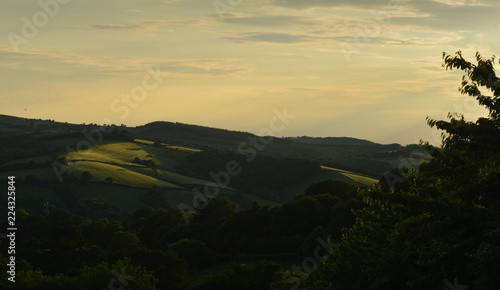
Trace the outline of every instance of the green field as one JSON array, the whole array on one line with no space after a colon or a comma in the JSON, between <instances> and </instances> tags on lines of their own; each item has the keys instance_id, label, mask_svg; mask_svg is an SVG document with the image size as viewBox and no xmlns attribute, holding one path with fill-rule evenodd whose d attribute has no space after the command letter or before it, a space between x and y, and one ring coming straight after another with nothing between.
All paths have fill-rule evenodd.
<instances>
[{"instance_id":1,"label":"green field","mask_svg":"<svg viewBox=\"0 0 500 290\"><path fill-rule=\"evenodd\" d=\"M194 153L199 152L202 150L191 148L179 146L175 146L167 145L164 147L169 149L176 150L177 150L188 153Z\"/></svg>"},{"instance_id":2,"label":"green field","mask_svg":"<svg viewBox=\"0 0 500 290\"><path fill-rule=\"evenodd\" d=\"M333 168L329 167L322 166L322 168L328 170L336 172L347 178L346 180L351 182L356 183L361 185L370 186L373 184L378 182L378 180L359 174L348 171ZM343 178L338 178L341 179L345 179Z\"/></svg>"},{"instance_id":3,"label":"green field","mask_svg":"<svg viewBox=\"0 0 500 290\"><path fill-rule=\"evenodd\" d=\"M134 143L135 142L147 145L153 145L154 143L153 141L138 139L134 139Z\"/></svg>"},{"instance_id":4,"label":"green field","mask_svg":"<svg viewBox=\"0 0 500 290\"><path fill-rule=\"evenodd\" d=\"M172 146L158 147L152 146L152 141L134 140L137 142L119 142L100 145L87 150L67 154L68 165L79 179L83 171L88 171L92 176L91 183L79 187L80 197L101 197L116 205L129 211L137 209L137 204L143 204L139 199L140 194L145 193L144 189L150 188L154 185L188 194L183 198L187 198L193 193L188 188L196 187L200 188L206 185L210 181L189 177L173 172L176 165L181 164L186 156L198 150L177 146L174 150ZM275 206L277 203L250 194L240 193L251 202L255 201L264 206ZM142 160L151 160L164 169L152 168L131 162L137 157ZM231 188L220 188L220 196L235 197L238 191ZM104 184L107 178L113 178L113 184ZM175 198L171 198L171 206L176 206ZM116 184L125 186L116 190ZM179 198L183 199L182 194Z\"/></svg>"},{"instance_id":5,"label":"green field","mask_svg":"<svg viewBox=\"0 0 500 290\"><path fill-rule=\"evenodd\" d=\"M69 153L67 157L70 167L80 174L84 171L89 171L93 177L93 181L105 181L106 178L111 177L115 183L131 186L150 188L154 185L162 187L183 189L183 185L203 185L207 183L206 181L177 174L171 171L174 170L175 166L183 162L188 153L181 151L156 147L148 145L143 142L125 142L105 144L97 146L87 150ZM151 160L160 167L168 168L169 170L164 170L148 167L131 162L136 158L143 160Z\"/></svg>"},{"instance_id":6,"label":"green field","mask_svg":"<svg viewBox=\"0 0 500 290\"><path fill-rule=\"evenodd\" d=\"M187 153L191 153L200 152L201 150L187 147L170 145L163 143L160 144L165 148L169 149L182 151ZM153 145L154 143L153 141L138 139L134 139L134 143L135 142L147 145Z\"/></svg>"},{"instance_id":7,"label":"green field","mask_svg":"<svg viewBox=\"0 0 500 290\"><path fill-rule=\"evenodd\" d=\"M160 147L154 146L152 141L137 139L133 142L119 141L107 141L100 145L84 150L68 153L66 157L68 166L77 178L81 178L82 172L87 171L92 175L91 183L83 183L78 186L78 194L80 198L91 197L102 198L118 206L128 212L132 212L144 204L139 197L154 186L171 190L170 206L177 206L177 200L192 199L192 188L201 188L211 181L190 177L176 173L175 168L179 165L184 163L186 156L200 150L164 144ZM284 190L288 195L288 199L303 192L312 182L332 178L345 180L355 184L370 186L378 180L348 171L323 166L321 173L303 182L294 185ZM255 201L262 206L275 206L280 203L229 188L220 188L220 196L225 196L246 203ZM54 169L50 168L22 170L0 173L0 177L5 179L12 174L22 180L28 175L32 174L43 180L58 181ZM57 197L50 190L33 186L25 188L32 198L41 198L46 197L53 200ZM10 161L7 165L32 162L41 163L52 160L52 156L47 155ZM80 138L66 138L47 142L49 146L55 148L77 143L83 139ZM141 162L153 161L156 166L147 166L133 162L137 157ZM112 178L112 184L105 183L107 178Z\"/></svg>"},{"instance_id":8,"label":"green field","mask_svg":"<svg viewBox=\"0 0 500 290\"><path fill-rule=\"evenodd\" d=\"M333 168L329 167L322 166L322 172L314 177L286 189L284 191L290 194L290 198L298 194L304 193L306 188L313 182L328 179L338 179L345 180L352 183L360 185L369 186L373 184L378 182L378 180L347 171Z\"/></svg>"},{"instance_id":9,"label":"green field","mask_svg":"<svg viewBox=\"0 0 500 290\"><path fill-rule=\"evenodd\" d=\"M152 160L157 165L172 169L177 165L185 161L183 160L188 154L184 152L156 147L139 143L131 142L119 142L99 145L90 149L69 153L66 158L70 161L84 160L89 161L98 161L112 164L127 165L138 165L133 162L136 157L142 160Z\"/></svg>"},{"instance_id":10,"label":"green field","mask_svg":"<svg viewBox=\"0 0 500 290\"><path fill-rule=\"evenodd\" d=\"M156 169L147 167L131 166L124 166L128 169L135 172L147 175L179 185L186 186L194 186L199 185L203 186L209 182L209 181L194 178L182 175L172 172L165 170Z\"/></svg>"},{"instance_id":11,"label":"green field","mask_svg":"<svg viewBox=\"0 0 500 290\"><path fill-rule=\"evenodd\" d=\"M99 162L87 161L72 161L67 164L75 173L76 176L80 177L83 171L88 171L92 176L92 181L103 182L108 178L112 178L114 183L135 187L150 188L154 185L160 187L173 188L182 188L182 187L150 176L133 171L121 166Z\"/></svg>"}]
</instances>

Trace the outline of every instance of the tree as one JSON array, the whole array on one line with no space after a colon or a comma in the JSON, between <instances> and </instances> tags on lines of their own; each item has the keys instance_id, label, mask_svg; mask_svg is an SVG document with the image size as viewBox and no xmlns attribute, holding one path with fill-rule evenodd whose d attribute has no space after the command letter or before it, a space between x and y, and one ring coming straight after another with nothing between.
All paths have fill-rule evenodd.
<instances>
[{"instance_id":1,"label":"tree","mask_svg":"<svg viewBox=\"0 0 500 290\"><path fill-rule=\"evenodd\" d=\"M181 258L185 260L193 269L200 269L209 265L214 262L215 254L204 242L198 240L186 239L182 239L172 244L169 248L169 251L174 252Z\"/></svg>"},{"instance_id":2,"label":"tree","mask_svg":"<svg viewBox=\"0 0 500 290\"><path fill-rule=\"evenodd\" d=\"M354 184L350 183L345 180L335 179L326 179L328 180L316 181L309 185L306 189L305 194L310 196L322 194L329 193L341 199L342 200L346 200L352 197L351 193L356 187Z\"/></svg>"},{"instance_id":3,"label":"tree","mask_svg":"<svg viewBox=\"0 0 500 290\"><path fill-rule=\"evenodd\" d=\"M204 290L207 289L238 289L242 290L261 289L269 289L271 283L275 274L283 270L283 266L274 262L266 261L259 261L254 265L248 265L244 266L238 265L231 269L226 271L208 276L206 280L202 284L198 285L196 289ZM284 289L290 289L289 287Z\"/></svg>"},{"instance_id":4,"label":"tree","mask_svg":"<svg viewBox=\"0 0 500 290\"><path fill-rule=\"evenodd\" d=\"M208 203L206 207L200 210L198 214L194 216L193 222L205 224L210 227L214 228L218 225L222 224L228 219L235 214L234 206L228 198L229 197L220 197L212 199L207 199Z\"/></svg>"},{"instance_id":5,"label":"tree","mask_svg":"<svg viewBox=\"0 0 500 290\"><path fill-rule=\"evenodd\" d=\"M439 178L439 186L458 193L468 201L478 202L482 205L491 205L492 202L499 205L500 197L498 193L498 180L500 180L499 166L500 162L500 80L495 74L494 63L496 58L485 59L477 51L476 56L477 65L464 60L460 51L454 56L443 54L444 62L443 66L450 70L455 68L465 71L459 91L463 94L474 97L488 112L488 116L479 118L475 121L467 121L463 114L449 113L449 121L428 119L429 125L443 131L442 151L426 143L426 148L432 153L434 160L429 168L436 167L431 172ZM481 89L488 91L490 95L483 93ZM488 186L482 186L486 180Z\"/></svg>"},{"instance_id":6,"label":"tree","mask_svg":"<svg viewBox=\"0 0 500 290\"><path fill-rule=\"evenodd\" d=\"M92 175L89 173L91 172L85 171L83 172L82 172L81 176L81 180L84 182L90 182L91 178L92 180Z\"/></svg>"},{"instance_id":7,"label":"tree","mask_svg":"<svg viewBox=\"0 0 500 290\"><path fill-rule=\"evenodd\" d=\"M118 231L113 234L113 235L112 239L110 243L110 249L113 250L120 250L122 249L127 250L131 250L138 249L141 245L140 241L136 234L131 232L125 231Z\"/></svg>"},{"instance_id":8,"label":"tree","mask_svg":"<svg viewBox=\"0 0 500 290\"><path fill-rule=\"evenodd\" d=\"M498 225L500 221L500 143L500 82L494 71L495 58L485 59L477 52L476 63L467 62L458 51L455 56L443 54L444 68L449 69L460 69L465 72L459 91L463 94L473 97L488 111L488 116L479 118L475 121L466 121L464 114L450 113L447 120L427 119L428 125L443 131L441 148L434 147L427 143L422 144L434 157L429 164L421 166L418 172L399 172L400 186L397 190L388 190L388 184L379 184L367 190L359 191L368 206L355 212L356 220L354 226L344 232L341 244L308 280L304 281L303 289L430 289L443 288L443 278L453 282L456 276L462 285L471 286L475 289L495 289L498 285L498 271L500 263L500 245Z\"/></svg>"},{"instance_id":9,"label":"tree","mask_svg":"<svg viewBox=\"0 0 500 290\"><path fill-rule=\"evenodd\" d=\"M124 257L108 268L108 262L102 262L93 267L85 266L80 272L79 279L83 289L101 289L105 288L114 289L157 289L158 279L149 271L143 266L132 263L132 259L128 257ZM127 287L123 287L125 282Z\"/></svg>"}]
</instances>

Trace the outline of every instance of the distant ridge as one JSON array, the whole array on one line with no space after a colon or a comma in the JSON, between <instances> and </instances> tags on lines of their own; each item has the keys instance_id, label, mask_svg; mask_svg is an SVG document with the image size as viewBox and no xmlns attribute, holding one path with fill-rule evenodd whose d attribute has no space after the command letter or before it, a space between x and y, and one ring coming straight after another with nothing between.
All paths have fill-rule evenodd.
<instances>
[{"instance_id":1,"label":"distant ridge","mask_svg":"<svg viewBox=\"0 0 500 290\"><path fill-rule=\"evenodd\" d=\"M197 142L217 139L221 141L225 140L226 145L230 145L227 143L240 142L245 140L250 136L258 136L248 132L231 130L198 125L187 124L178 122L160 121L156 121L135 127L126 127L126 129L145 137L155 137L164 138L172 140L184 141L188 140ZM313 145L381 145L367 140L350 137L322 137L298 136L296 137L290 137L276 138L277 143L297 143ZM33 119L0 114L0 124L20 124L30 120L40 122L47 122L52 120ZM74 125L82 125L80 124L72 124L64 123L69 126ZM63 124L63 122L57 121L54 123ZM230 140L234 142L226 142Z\"/></svg>"},{"instance_id":2,"label":"distant ridge","mask_svg":"<svg viewBox=\"0 0 500 290\"><path fill-rule=\"evenodd\" d=\"M0 123L8 123L23 122L27 120L26 118L12 116L8 115L0 114Z\"/></svg>"},{"instance_id":3,"label":"distant ridge","mask_svg":"<svg viewBox=\"0 0 500 290\"><path fill-rule=\"evenodd\" d=\"M155 131L156 135L166 138L176 139L188 137L199 139L208 138L215 138L230 139L242 141L251 136L258 136L251 133L203 126L197 125L193 125L176 122L156 121L135 128L142 133ZM353 146L358 145L379 145L381 144L367 140L350 137L317 137L302 136L298 137L288 137L278 138L280 142L289 142L314 145L349 145Z\"/></svg>"},{"instance_id":4,"label":"distant ridge","mask_svg":"<svg viewBox=\"0 0 500 290\"><path fill-rule=\"evenodd\" d=\"M165 121L158 121L135 127L117 126L118 130L112 132L133 138L198 149L212 148L220 150L236 151L249 157L259 154L281 158L285 157L305 159L316 161L325 166L362 174L378 179L386 172L391 170L401 162L401 158L415 158L413 153L420 150L420 145L381 144L366 140L349 137L312 137L308 136L288 137L279 137L263 139L252 133ZM104 124L74 124L58 122L53 120L32 119L0 115L0 137L8 138L8 135L26 135L32 138L41 138L46 139L67 137L86 138L82 132ZM104 135L104 139L109 138Z\"/></svg>"},{"instance_id":5,"label":"distant ridge","mask_svg":"<svg viewBox=\"0 0 500 290\"><path fill-rule=\"evenodd\" d=\"M287 137L287 139L290 139L300 143L306 144L321 145L378 145L378 143L366 140L349 137L316 137L303 136L299 137Z\"/></svg>"}]
</instances>

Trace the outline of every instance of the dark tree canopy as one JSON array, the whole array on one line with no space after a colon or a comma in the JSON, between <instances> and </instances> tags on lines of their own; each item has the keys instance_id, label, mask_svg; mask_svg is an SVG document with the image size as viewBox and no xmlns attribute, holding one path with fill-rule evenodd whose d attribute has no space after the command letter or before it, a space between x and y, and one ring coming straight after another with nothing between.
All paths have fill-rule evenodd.
<instances>
[{"instance_id":1,"label":"dark tree canopy","mask_svg":"<svg viewBox=\"0 0 500 290\"><path fill-rule=\"evenodd\" d=\"M356 223L344 232L341 244L308 280L303 281L301 289L442 289L449 285L462 289L497 289L500 284L500 242L498 238L500 230L500 82L495 73L495 57L487 59L477 53L475 62L465 61L460 51L453 56L443 53L444 67L448 69L459 69L465 72L459 89L460 93L473 97L489 114L476 120L467 120L463 114L450 113L447 120L436 120L428 118L427 122L432 127L443 131L441 147L434 147L427 143L423 145L433 155L433 160L415 172L401 172L400 176L404 181L398 190L383 189L383 183L366 190L361 190L360 194L368 206L356 212Z\"/></svg>"}]
</instances>

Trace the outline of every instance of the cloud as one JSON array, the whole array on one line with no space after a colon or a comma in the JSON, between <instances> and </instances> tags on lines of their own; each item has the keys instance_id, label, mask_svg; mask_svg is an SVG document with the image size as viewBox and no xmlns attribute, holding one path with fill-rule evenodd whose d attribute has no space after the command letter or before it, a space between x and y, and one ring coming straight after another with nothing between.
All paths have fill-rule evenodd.
<instances>
[{"instance_id":1,"label":"cloud","mask_svg":"<svg viewBox=\"0 0 500 290\"><path fill-rule=\"evenodd\" d=\"M359 1L339 0L312 0L308 1L296 0L267 0L268 10L279 9L283 12L293 13L299 16L314 16L318 20L325 19L329 16L351 22L357 21L368 21L376 15L387 16L389 24L419 26L454 32L458 30L474 30L493 29L498 22L498 15L500 11L500 2L492 0L433 0L421 1L399 0L363 0ZM490 27L484 25L490 23Z\"/></svg>"},{"instance_id":2,"label":"cloud","mask_svg":"<svg viewBox=\"0 0 500 290\"><path fill-rule=\"evenodd\" d=\"M232 24L247 25L262 26L266 27L273 26L298 25L296 24L310 25L316 23L306 17L290 15L245 15L229 14L225 17L224 22Z\"/></svg>"},{"instance_id":3,"label":"cloud","mask_svg":"<svg viewBox=\"0 0 500 290\"><path fill-rule=\"evenodd\" d=\"M80 54L68 51L61 50L48 52L36 50L24 50L18 53L13 53L9 47L0 45L0 69L5 69L21 71L38 71L46 73L62 75L80 75L84 76L90 74L95 77L119 77L125 74L143 73L146 68L159 64L162 72L169 73L171 77L194 77L198 78L202 77L235 76L248 73L254 69L251 65L241 64L239 59L233 58L206 58L176 59L145 57L128 57L94 56Z\"/></svg>"},{"instance_id":4,"label":"cloud","mask_svg":"<svg viewBox=\"0 0 500 290\"><path fill-rule=\"evenodd\" d=\"M235 33L234 36L227 36L222 38L230 40L237 42L258 42L279 43L296 43L307 42L309 39L309 37L304 35L298 35L286 33Z\"/></svg>"},{"instance_id":5,"label":"cloud","mask_svg":"<svg viewBox=\"0 0 500 290\"><path fill-rule=\"evenodd\" d=\"M83 29L85 30L89 28L96 30L115 32L151 32L156 33L171 32L174 30L170 29L174 26L181 27L192 27L213 26L215 21L203 17L196 19L165 20L138 20L128 24L92 24L84 27ZM82 29L81 27L76 29Z\"/></svg>"},{"instance_id":6,"label":"cloud","mask_svg":"<svg viewBox=\"0 0 500 290\"><path fill-rule=\"evenodd\" d=\"M89 26L92 28L93 28L101 30L120 31L136 31L144 28L143 26L137 25L122 25L104 24L94 24Z\"/></svg>"},{"instance_id":7,"label":"cloud","mask_svg":"<svg viewBox=\"0 0 500 290\"><path fill-rule=\"evenodd\" d=\"M334 1L330 0L310 0L306 1L300 0L269 0L264 3L271 5L280 6L284 7L298 9L305 9L313 7L328 7L351 6L370 7L383 6L388 4L388 2L400 3L405 1L398 1L376 0L363 0L354 2L347 0L338 0Z\"/></svg>"},{"instance_id":8,"label":"cloud","mask_svg":"<svg viewBox=\"0 0 500 290\"><path fill-rule=\"evenodd\" d=\"M444 4L450 6L483 6L488 5L482 1L472 0L432 0L432 1Z\"/></svg>"}]
</instances>

